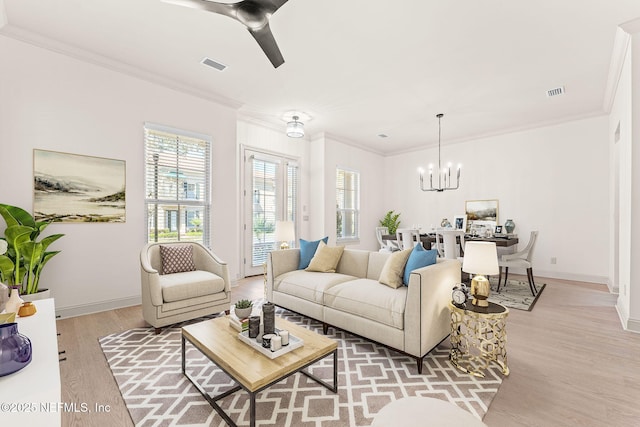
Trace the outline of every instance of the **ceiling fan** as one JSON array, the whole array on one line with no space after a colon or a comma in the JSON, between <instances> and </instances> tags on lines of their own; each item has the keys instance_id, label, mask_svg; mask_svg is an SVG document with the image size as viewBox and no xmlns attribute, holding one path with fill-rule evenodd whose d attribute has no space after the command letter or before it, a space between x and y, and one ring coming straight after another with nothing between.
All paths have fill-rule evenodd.
<instances>
[{"instance_id":1,"label":"ceiling fan","mask_svg":"<svg viewBox=\"0 0 640 427\"><path fill-rule=\"evenodd\" d=\"M289 0L243 0L234 3L228 2L218 2L207 0L161 0L164 2L207 11L231 17L246 26L248 30L260 46L272 64L276 68L283 64L284 60L269 26L269 17L278 10L284 4Z\"/></svg>"}]
</instances>

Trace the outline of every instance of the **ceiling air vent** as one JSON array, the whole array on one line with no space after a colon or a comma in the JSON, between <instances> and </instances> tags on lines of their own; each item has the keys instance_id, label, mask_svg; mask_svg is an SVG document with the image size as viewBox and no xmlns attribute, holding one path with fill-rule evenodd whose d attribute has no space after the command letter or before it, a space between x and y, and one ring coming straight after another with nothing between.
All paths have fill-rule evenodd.
<instances>
[{"instance_id":1,"label":"ceiling air vent","mask_svg":"<svg viewBox=\"0 0 640 427\"><path fill-rule=\"evenodd\" d=\"M221 71L226 70L227 66L214 60L207 57L206 57L202 59L201 63L208 66L218 70Z\"/></svg>"},{"instance_id":2,"label":"ceiling air vent","mask_svg":"<svg viewBox=\"0 0 640 427\"><path fill-rule=\"evenodd\" d=\"M547 97L550 97L562 95L565 93L565 89L564 86L562 86L558 87L553 89L547 90Z\"/></svg>"}]
</instances>

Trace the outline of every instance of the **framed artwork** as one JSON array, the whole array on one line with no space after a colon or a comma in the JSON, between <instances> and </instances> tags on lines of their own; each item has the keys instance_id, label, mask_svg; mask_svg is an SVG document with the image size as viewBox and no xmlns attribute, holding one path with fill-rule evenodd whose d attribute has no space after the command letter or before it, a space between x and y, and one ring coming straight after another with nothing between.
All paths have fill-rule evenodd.
<instances>
[{"instance_id":1,"label":"framed artwork","mask_svg":"<svg viewBox=\"0 0 640 427\"><path fill-rule=\"evenodd\" d=\"M486 234L490 234L494 231L499 219L499 207L498 200L472 200L465 203L465 212L467 216L468 230L471 234L478 234L482 235Z\"/></svg>"},{"instance_id":2,"label":"framed artwork","mask_svg":"<svg viewBox=\"0 0 640 427\"><path fill-rule=\"evenodd\" d=\"M496 226L495 229L495 234L502 234L502 232L503 226Z\"/></svg>"},{"instance_id":3,"label":"framed artwork","mask_svg":"<svg viewBox=\"0 0 640 427\"><path fill-rule=\"evenodd\" d=\"M91 156L34 149L33 156L34 180L34 218L40 221L44 220L58 222L114 222L121 223L125 222L125 193L126 175L125 161Z\"/></svg>"},{"instance_id":4,"label":"framed artwork","mask_svg":"<svg viewBox=\"0 0 640 427\"><path fill-rule=\"evenodd\" d=\"M457 230L462 230L466 232L467 232L467 216L465 215L458 215L454 217L454 228Z\"/></svg>"}]
</instances>

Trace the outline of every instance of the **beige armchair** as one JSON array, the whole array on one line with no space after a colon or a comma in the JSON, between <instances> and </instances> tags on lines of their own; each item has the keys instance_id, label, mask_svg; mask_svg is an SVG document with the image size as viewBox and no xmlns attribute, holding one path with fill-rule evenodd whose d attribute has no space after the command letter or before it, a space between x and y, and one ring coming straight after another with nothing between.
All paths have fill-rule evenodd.
<instances>
[{"instance_id":1,"label":"beige armchair","mask_svg":"<svg viewBox=\"0 0 640 427\"><path fill-rule=\"evenodd\" d=\"M171 243L149 243L141 251L140 256L141 270L142 304L144 320L156 329L155 333L159 333L162 327L180 322L223 311L228 312L230 308L230 284L228 268L226 263L218 258L209 250L201 244L194 242L175 242ZM161 245L176 250L190 246L192 251L187 260L191 268L186 267L188 271L182 271L169 274L163 274L163 260L160 249Z\"/></svg>"}]
</instances>

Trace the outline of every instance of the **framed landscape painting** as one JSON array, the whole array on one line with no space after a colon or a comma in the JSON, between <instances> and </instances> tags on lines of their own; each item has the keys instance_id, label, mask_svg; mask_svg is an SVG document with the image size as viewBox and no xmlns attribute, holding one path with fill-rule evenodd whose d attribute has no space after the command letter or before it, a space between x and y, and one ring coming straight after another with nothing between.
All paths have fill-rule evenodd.
<instances>
[{"instance_id":1,"label":"framed landscape painting","mask_svg":"<svg viewBox=\"0 0 640 427\"><path fill-rule=\"evenodd\" d=\"M473 200L471 201L466 201L465 209L467 217L468 231L474 234L483 234L484 231L488 229L492 235L498 222L498 200Z\"/></svg>"},{"instance_id":2,"label":"framed landscape painting","mask_svg":"<svg viewBox=\"0 0 640 427\"><path fill-rule=\"evenodd\" d=\"M98 157L34 149L33 159L34 173L34 201L33 206L35 219L40 221L44 220L58 222L114 222L121 223L125 222L125 195L126 175L125 161Z\"/></svg>"}]
</instances>

